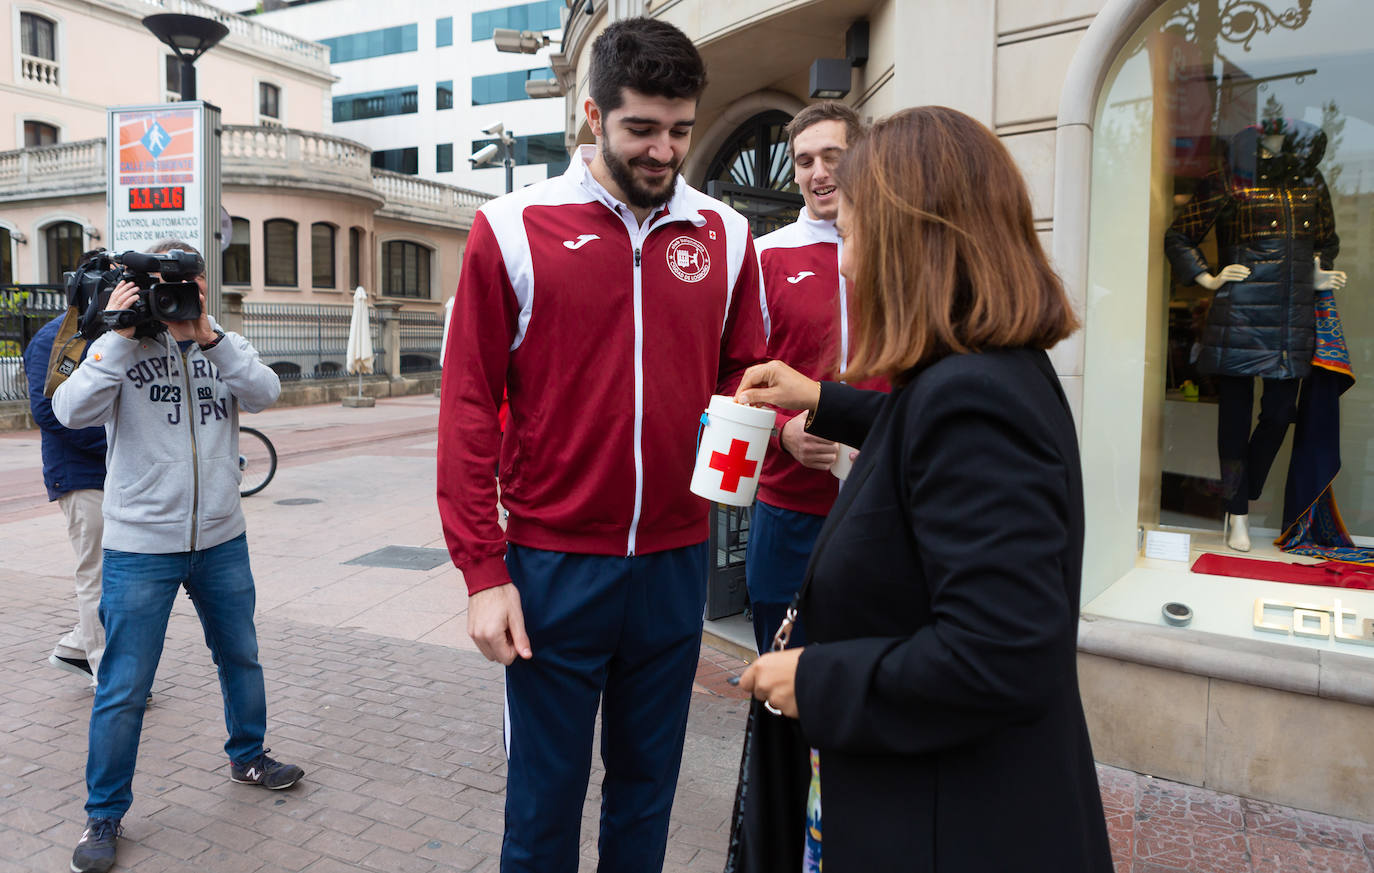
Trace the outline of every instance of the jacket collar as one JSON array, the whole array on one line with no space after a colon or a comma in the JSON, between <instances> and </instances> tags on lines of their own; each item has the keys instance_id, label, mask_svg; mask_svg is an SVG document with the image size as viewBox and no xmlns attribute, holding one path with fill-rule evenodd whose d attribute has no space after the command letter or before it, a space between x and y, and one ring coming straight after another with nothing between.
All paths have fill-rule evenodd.
<instances>
[{"instance_id":1,"label":"jacket collar","mask_svg":"<svg viewBox=\"0 0 1374 873\"><path fill-rule=\"evenodd\" d=\"M808 242L826 242L839 244L841 240L833 220L823 220L812 218L807 207L803 206L800 210L795 224L798 230Z\"/></svg>"},{"instance_id":2,"label":"jacket collar","mask_svg":"<svg viewBox=\"0 0 1374 873\"><path fill-rule=\"evenodd\" d=\"M597 145L584 144L578 146L564 175L566 180L590 194L594 200L601 202L617 214L633 218L633 213L628 206L613 196L594 176L590 170L590 164L597 154ZM663 221L685 221L701 227L707 220L690 202L693 191L679 173L675 181L674 193L665 208L661 208L652 215L649 221L654 224Z\"/></svg>"}]
</instances>

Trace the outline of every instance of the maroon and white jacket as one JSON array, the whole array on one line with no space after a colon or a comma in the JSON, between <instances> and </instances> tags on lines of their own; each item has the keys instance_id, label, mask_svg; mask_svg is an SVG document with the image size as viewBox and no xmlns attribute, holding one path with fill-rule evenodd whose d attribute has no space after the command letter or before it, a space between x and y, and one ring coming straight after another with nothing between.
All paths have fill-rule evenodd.
<instances>
[{"instance_id":1,"label":"maroon and white jacket","mask_svg":"<svg viewBox=\"0 0 1374 873\"><path fill-rule=\"evenodd\" d=\"M756 242L766 305L767 357L783 361L811 379L833 380L849 355L849 334L845 282L838 270L842 244L833 221L816 220L803 208L796 222L764 236ZM838 481L829 471L806 468L781 446L777 433L797 412L778 412L776 431L765 459L757 497L778 508L819 515L827 514L838 492ZM886 389L885 380L871 380L855 387Z\"/></svg>"},{"instance_id":2,"label":"maroon and white jacket","mask_svg":"<svg viewBox=\"0 0 1374 873\"><path fill-rule=\"evenodd\" d=\"M503 560L506 541L541 549L587 554L632 555L693 545L708 538L708 502L689 492L699 419L712 393L732 394L745 368L764 358L765 338L758 269L747 222L738 212L679 181L672 200L641 227L628 208L614 199L589 173L595 147L583 146L565 174L489 202L480 209L468 236L445 354L439 426L437 497L447 545L472 594L510 581ZM502 505L510 512L504 533L497 522L495 470L499 452ZM509 415L503 441L496 412L508 387Z\"/></svg>"}]
</instances>

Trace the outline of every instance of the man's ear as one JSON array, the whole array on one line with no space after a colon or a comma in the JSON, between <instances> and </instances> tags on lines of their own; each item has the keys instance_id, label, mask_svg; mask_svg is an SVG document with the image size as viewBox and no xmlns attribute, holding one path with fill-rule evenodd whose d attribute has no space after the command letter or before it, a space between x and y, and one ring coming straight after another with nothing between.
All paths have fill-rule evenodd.
<instances>
[{"instance_id":1,"label":"man's ear","mask_svg":"<svg viewBox=\"0 0 1374 873\"><path fill-rule=\"evenodd\" d=\"M594 137L600 139L603 134L603 128L604 120L601 112L599 108L592 98L588 96L584 103L584 112L590 129Z\"/></svg>"}]
</instances>

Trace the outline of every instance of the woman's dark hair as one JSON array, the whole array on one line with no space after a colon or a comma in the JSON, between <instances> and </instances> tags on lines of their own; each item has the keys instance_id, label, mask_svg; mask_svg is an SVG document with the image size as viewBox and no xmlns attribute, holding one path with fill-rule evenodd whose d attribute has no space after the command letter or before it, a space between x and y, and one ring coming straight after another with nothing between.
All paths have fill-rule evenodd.
<instances>
[{"instance_id":1,"label":"woman's dark hair","mask_svg":"<svg viewBox=\"0 0 1374 873\"><path fill-rule=\"evenodd\" d=\"M624 87L645 95L677 99L699 97L707 83L704 64L696 48L684 33L669 23L645 17L634 17L615 22L605 29L593 43L589 87L590 96L604 116L622 105Z\"/></svg>"},{"instance_id":2,"label":"woman's dark hair","mask_svg":"<svg viewBox=\"0 0 1374 873\"><path fill-rule=\"evenodd\" d=\"M860 142L848 149L835 174L844 198L845 231L857 246L857 273L850 301L854 354L842 378L852 382L876 375L889 376L899 385L908 371L948 355L998 348L1029 347L1047 349L1068 336L1079 326L1061 282L1049 264L1035 230L1026 184L1012 157L996 135L969 116L947 107L926 106L905 110L877 122Z\"/></svg>"}]
</instances>

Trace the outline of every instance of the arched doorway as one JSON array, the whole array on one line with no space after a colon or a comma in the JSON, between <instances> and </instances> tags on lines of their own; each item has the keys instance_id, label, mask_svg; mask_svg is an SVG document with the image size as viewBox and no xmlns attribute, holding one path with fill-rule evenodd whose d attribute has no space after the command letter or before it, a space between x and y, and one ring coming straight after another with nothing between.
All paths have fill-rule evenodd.
<instances>
[{"instance_id":1,"label":"arched doorway","mask_svg":"<svg viewBox=\"0 0 1374 873\"><path fill-rule=\"evenodd\" d=\"M793 181L793 164L788 150L785 128L791 117L780 110L769 110L750 117L733 132L709 163L705 179L706 192L729 204L748 218L753 232L757 236L776 230L796 220L804 202Z\"/></svg>"}]
</instances>

